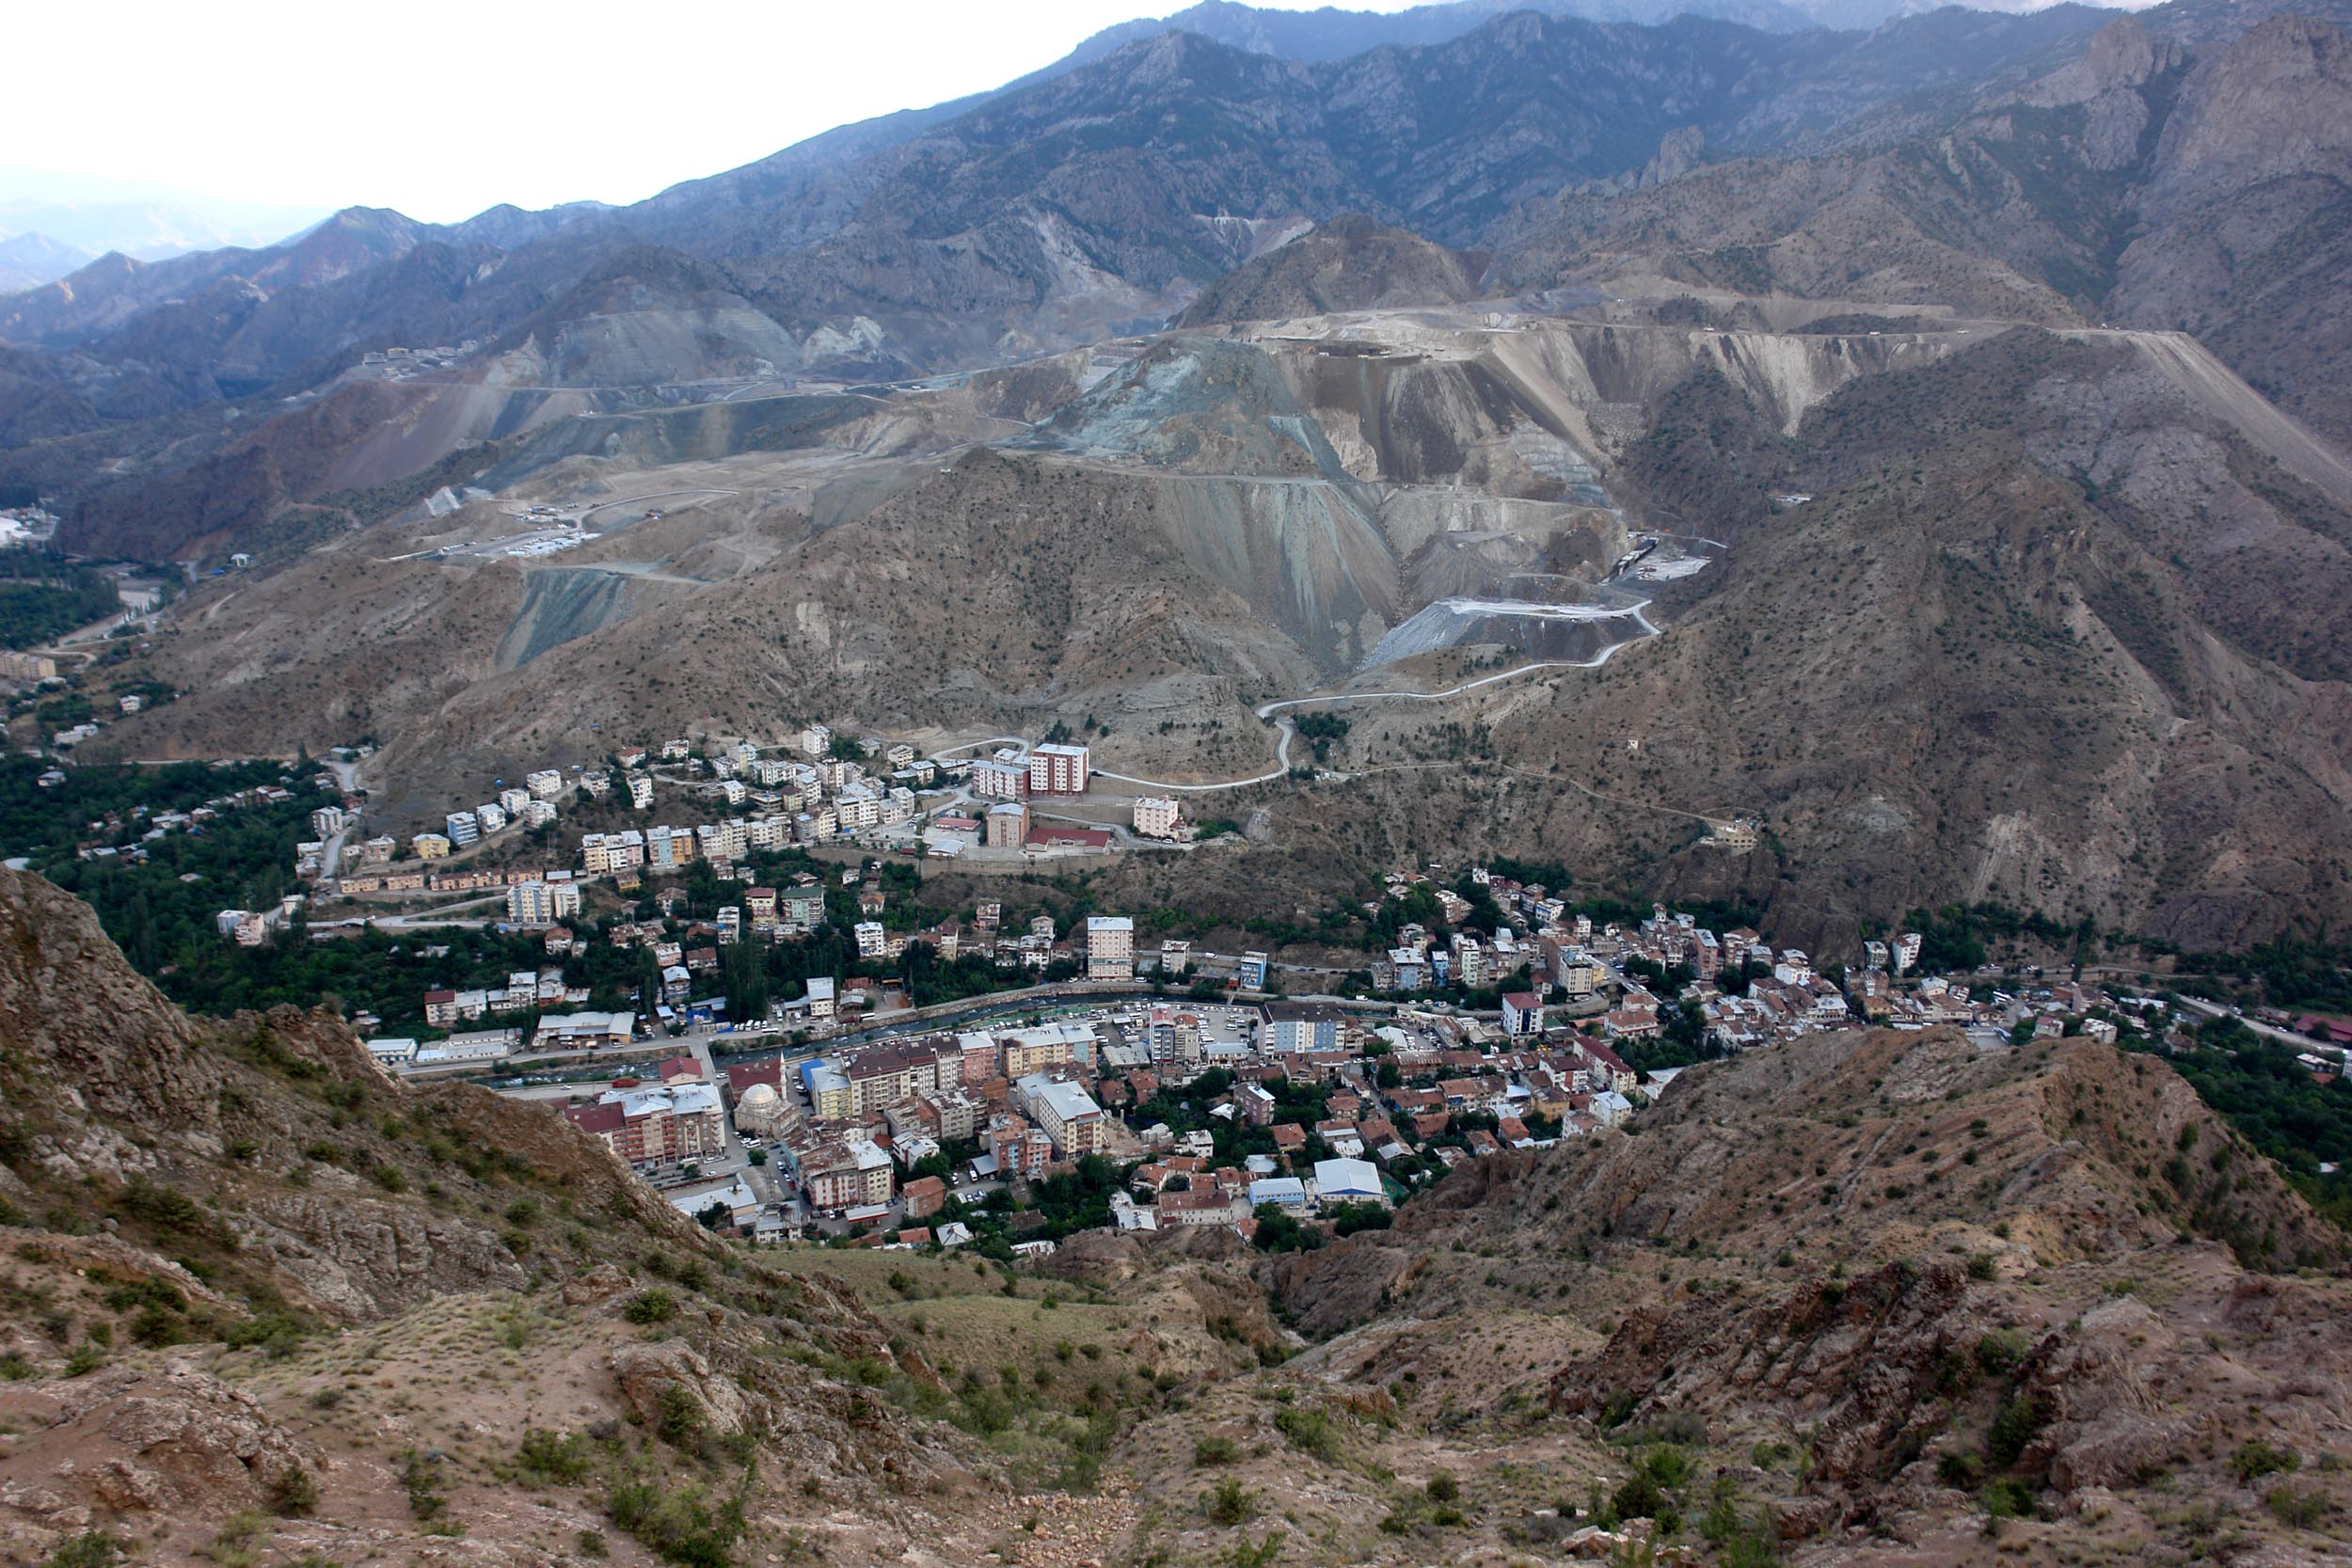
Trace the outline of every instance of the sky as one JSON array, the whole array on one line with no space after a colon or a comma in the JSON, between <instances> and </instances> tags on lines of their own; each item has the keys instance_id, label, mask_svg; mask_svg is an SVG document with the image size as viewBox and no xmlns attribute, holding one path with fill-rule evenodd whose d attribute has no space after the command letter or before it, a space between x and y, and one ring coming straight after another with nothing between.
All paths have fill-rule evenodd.
<instances>
[{"instance_id":1,"label":"sky","mask_svg":"<svg viewBox=\"0 0 2352 1568\"><path fill-rule=\"evenodd\" d=\"M408 0L378 6L251 0L228 12L178 0L126 0L94 28L85 7L22 7L8 26L11 57L45 67L10 75L8 119L19 138L0 167L0 200L183 197L321 212L350 205L389 206L421 221L454 222L501 201L533 209L581 198L626 204L678 182L732 168L839 124L987 89L1049 63L1101 27L1181 8L1165 0L739 0L675 6L585 0L561 7L486 0ZM1413 0L1347 0L1351 9L1399 10ZM1302 9L1306 0L1255 0Z\"/></svg>"}]
</instances>

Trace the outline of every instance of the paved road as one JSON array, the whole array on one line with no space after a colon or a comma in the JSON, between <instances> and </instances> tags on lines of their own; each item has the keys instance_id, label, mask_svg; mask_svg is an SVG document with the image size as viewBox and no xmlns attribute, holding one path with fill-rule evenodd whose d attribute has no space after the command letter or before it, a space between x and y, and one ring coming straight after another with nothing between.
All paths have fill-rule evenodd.
<instances>
[{"instance_id":1,"label":"paved road","mask_svg":"<svg viewBox=\"0 0 2352 1568\"><path fill-rule=\"evenodd\" d=\"M741 492L731 489L707 488L694 488L658 492L596 503L578 513L580 524L584 527L587 518L600 511L652 500L681 497L707 498L739 496Z\"/></svg>"},{"instance_id":2,"label":"paved road","mask_svg":"<svg viewBox=\"0 0 2352 1568\"><path fill-rule=\"evenodd\" d=\"M339 920L313 922L312 928L317 929L373 926L389 930L443 927L476 928L503 922L503 912L495 917L452 917L450 912L493 903L503 904L507 895L502 890L470 896L452 903L412 912L358 916Z\"/></svg>"},{"instance_id":3,"label":"paved road","mask_svg":"<svg viewBox=\"0 0 2352 1568\"><path fill-rule=\"evenodd\" d=\"M1337 692L1268 702L1254 711L1261 720L1276 716L1279 710L1311 705L1393 700L1444 701L1481 688L1531 673L1558 669L1591 669L1602 667L1620 647L1658 634L1658 628L1647 620L1645 612L1650 601L1645 600L1631 608L1631 615L1641 628L1638 635L1609 645L1590 659L1536 661L1437 691L1391 690ZM1095 768L1096 776L1157 789L1193 793L1235 789L1271 782L1286 775L1290 769L1290 749L1296 731L1287 719L1276 718L1280 734L1277 748L1277 766L1273 770L1250 777L1206 784L1183 784L1148 780Z\"/></svg>"},{"instance_id":4,"label":"paved road","mask_svg":"<svg viewBox=\"0 0 2352 1568\"><path fill-rule=\"evenodd\" d=\"M2243 1016L2223 1006L2183 994L2180 998L2180 1006L2209 1020L2231 1017L2255 1034L2294 1047L2299 1052L2312 1051L2321 1043L2310 1037Z\"/></svg>"}]
</instances>

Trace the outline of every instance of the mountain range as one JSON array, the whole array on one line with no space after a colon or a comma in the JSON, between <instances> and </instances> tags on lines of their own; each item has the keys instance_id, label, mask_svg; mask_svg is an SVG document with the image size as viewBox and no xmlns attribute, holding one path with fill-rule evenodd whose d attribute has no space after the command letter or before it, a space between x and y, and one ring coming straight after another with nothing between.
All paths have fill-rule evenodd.
<instances>
[{"instance_id":1,"label":"mountain range","mask_svg":"<svg viewBox=\"0 0 2352 1568\"><path fill-rule=\"evenodd\" d=\"M658 649L700 649L697 724L751 734L775 702L893 726L1110 721L1099 749L1134 777L1205 782L1263 771L1258 705L1311 693L1438 685L1511 650L1597 659L1647 597L1650 628L1594 670L1359 715L1333 800L1265 786L1263 864L1322 897L1368 858L1573 847L1612 884L1751 896L1826 942L1923 903L1991 896L2187 942L2233 944L2352 912L2352 728L2330 608L2352 597L2344 259L2352 124L2341 0L2178 0L2144 12L1933 10L1848 32L1684 15L1654 24L1460 6L1380 19L1205 7L977 100L844 130L628 208L499 209L449 227L354 208L281 245L137 263L115 255L0 304L0 476L55 498L69 548L208 565L242 550L267 569L184 618L156 657L186 697L123 728L138 756L380 735L389 765L453 781L669 724ZM677 491L703 499L542 564L473 551L510 509ZM1712 561L1632 589L1611 567L1645 529L1705 537ZM1695 846L1693 821L1737 813L1773 824L1771 853L1730 859ZM940 627L970 619L986 657L943 659ZM1455 777L1421 764L1468 735L1479 762ZM416 505L446 484L467 509L449 521ZM963 597L929 590L950 561Z\"/></svg>"}]
</instances>

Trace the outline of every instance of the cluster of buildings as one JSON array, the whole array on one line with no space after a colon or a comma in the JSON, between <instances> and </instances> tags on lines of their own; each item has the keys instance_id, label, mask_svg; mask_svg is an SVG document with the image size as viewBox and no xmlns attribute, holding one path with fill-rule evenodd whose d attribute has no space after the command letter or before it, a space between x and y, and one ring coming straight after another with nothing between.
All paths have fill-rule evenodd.
<instances>
[{"instance_id":1,"label":"cluster of buildings","mask_svg":"<svg viewBox=\"0 0 2352 1568\"><path fill-rule=\"evenodd\" d=\"M691 1056L679 1055L660 1063L648 1079L622 1078L589 1102L564 1107L563 1113L572 1123L604 1142L619 1157L640 1169L715 1158L726 1148L725 1113L719 1085L707 1081L701 1065Z\"/></svg>"},{"instance_id":2,"label":"cluster of buildings","mask_svg":"<svg viewBox=\"0 0 2352 1568\"><path fill-rule=\"evenodd\" d=\"M1099 1066L1097 1033L1083 1023L1051 1023L1025 1028L980 1030L881 1041L850 1053L805 1059L787 1068L780 1059L738 1065L727 1069L739 1132L770 1142L780 1171L800 1185L813 1211L855 1220L879 1218L904 1186L908 1219L936 1212L947 1190L934 1176L928 1187L903 1181L904 1173L954 1143L974 1142L983 1150L973 1173L981 1178L1035 1178L1113 1148L1112 1120L1089 1090Z\"/></svg>"},{"instance_id":3,"label":"cluster of buildings","mask_svg":"<svg viewBox=\"0 0 2352 1568\"><path fill-rule=\"evenodd\" d=\"M495 800L446 815L443 832L421 832L410 837L410 850L421 861L435 861L471 847L512 825L527 830L553 825L559 816L557 801L567 786L562 771L543 768L527 775L522 787L502 788ZM381 863L369 858L373 846L361 846L358 857L359 864Z\"/></svg>"}]
</instances>

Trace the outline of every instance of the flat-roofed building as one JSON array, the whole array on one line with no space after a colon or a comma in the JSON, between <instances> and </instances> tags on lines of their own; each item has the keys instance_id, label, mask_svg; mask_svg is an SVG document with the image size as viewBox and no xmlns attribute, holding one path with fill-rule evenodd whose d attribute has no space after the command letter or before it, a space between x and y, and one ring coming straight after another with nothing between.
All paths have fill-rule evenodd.
<instances>
[{"instance_id":1,"label":"flat-roofed building","mask_svg":"<svg viewBox=\"0 0 2352 1568\"><path fill-rule=\"evenodd\" d=\"M1014 1085L1028 1113L1050 1139L1060 1157L1073 1159L1102 1152L1107 1146L1106 1123L1101 1106L1078 1085L1052 1078L1041 1072L1023 1078Z\"/></svg>"}]
</instances>

